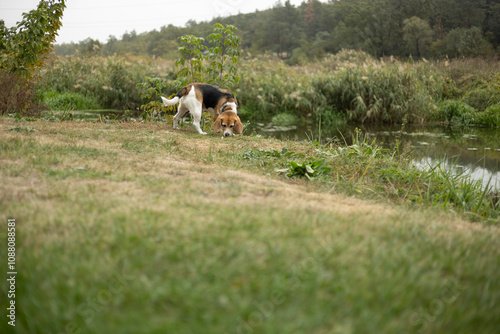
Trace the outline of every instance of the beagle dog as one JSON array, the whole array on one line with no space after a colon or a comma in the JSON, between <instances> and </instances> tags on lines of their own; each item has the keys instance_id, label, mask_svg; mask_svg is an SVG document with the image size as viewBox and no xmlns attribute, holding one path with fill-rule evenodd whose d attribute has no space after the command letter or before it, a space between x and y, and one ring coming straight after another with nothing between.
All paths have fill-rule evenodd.
<instances>
[{"instance_id":1,"label":"beagle dog","mask_svg":"<svg viewBox=\"0 0 500 334\"><path fill-rule=\"evenodd\" d=\"M209 84L201 83L193 83L184 87L171 99L167 99L161 95L162 102L167 106L171 106L179 104L178 111L174 117L173 126L177 130L179 120L189 111L193 117L193 125L200 134L205 135L206 133L201 129L200 124L203 111L211 111L215 119L214 128L218 133L224 125L232 130L227 131L224 127L224 136L232 135L233 130L235 134L241 133L242 129L241 121L237 115L237 110L238 104L234 95L231 91L213 86ZM215 126L219 122L221 127ZM220 120L221 114L225 114Z\"/></svg>"},{"instance_id":2,"label":"beagle dog","mask_svg":"<svg viewBox=\"0 0 500 334\"><path fill-rule=\"evenodd\" d=\"M223 136L226 137L236 134L242 134L243 126L240 119L237 114L237 113L232 110L230 106L226 106L222 111L223 112L219 115L214 123L214 131L218 133L222 130L223 132Z\"/></svg>"}]
</instances>

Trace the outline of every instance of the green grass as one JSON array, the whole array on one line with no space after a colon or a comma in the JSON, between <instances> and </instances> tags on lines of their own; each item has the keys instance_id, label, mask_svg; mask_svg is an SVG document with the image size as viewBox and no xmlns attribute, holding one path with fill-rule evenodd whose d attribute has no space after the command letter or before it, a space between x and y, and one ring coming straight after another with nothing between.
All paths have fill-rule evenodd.
<instances>
[{"instance_id":1,"label":"green grass","mask_svg":"<svg viewBox=\"0 0 500 334\"><path fill-rule=\"evenodd\" d=\"M411 198L419 192L432 192L429 175L410 168L403 158L359 137L352 146L316 146L312 144L244 136L221 140L219 135L200 136L189 128L178 131L159 124L45 122L31 122L29 132L12 119L0 118L0 220L17 219L17 314L16 333L433 333L496 333L500 325L497 310L500 306L500 233L493 215L475 217L453 202L419 203ZM324 161L331 171L310 181L303 177L288 178L275 170L288 167L289 161L309 161L309 157ZM3 319L0 325L1 333L13 332ZM1 285L1 301L7 300L5 283ZM0 258L6 259L6 248L0 248ZM5 241L7 228L2 228L0 238Z\"/></svg>"},{"instance_id":2,"label":"green grass","mask_svg":"<svg viewBox=\"0 0 500 334\"><path fill-rule=\"evenodd\" d=\"M72 92L68 92L60 93L53 90L47 91L42 93L42 99L47 105L51 110L55 110L57 111L61 110L65 111L70 110L81 110L98 109L100 108L98 102L94 99L90 97L85 96L79 93Z\"/></svg>"}]
</instances>

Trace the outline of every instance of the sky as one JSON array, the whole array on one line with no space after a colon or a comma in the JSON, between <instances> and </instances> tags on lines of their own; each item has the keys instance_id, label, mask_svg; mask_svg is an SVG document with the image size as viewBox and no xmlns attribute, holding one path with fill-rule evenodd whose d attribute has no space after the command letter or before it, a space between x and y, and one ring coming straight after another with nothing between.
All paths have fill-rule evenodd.
<instances>
[{"instance_id":1,"label":"sky","mask_svg":"<svg viewBox=\"0 0 500 334\"><path fill-rule=\"evenodd\" d=\"M106 42L111 34L120 39L124 33L135 30L138 34L154 30L158 30L163 26L171 24L175 26L184 27L189 20L195 20L196 22L209 21L214 18L241 13L248 13L271 8L276 4L278 0L148 0L67 0L63 18L63 25L56 40L56 44L82 41L87 38L97 39L102 42ZM36 8L39 0L0 0L0 19L4 21L7 27L15 26L22 18L22 13ZM305 0L290 0L291 4L298 6Z\"/></svg>"}]
</instances>

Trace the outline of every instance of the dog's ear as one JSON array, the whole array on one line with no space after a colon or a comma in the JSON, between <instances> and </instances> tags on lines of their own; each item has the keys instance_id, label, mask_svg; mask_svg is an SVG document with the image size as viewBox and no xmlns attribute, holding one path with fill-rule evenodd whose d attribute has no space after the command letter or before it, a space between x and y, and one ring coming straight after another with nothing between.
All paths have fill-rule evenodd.
<instances>
[{"instance_id":1,"label":"dog's ear","mask_svg":"<svg viewBox=\"0 0 500 334\"><path fill-rule=\"evenodd\" d=\"M241 134L243 130L243 126L239 117L237 115L236 117L236 121L234 126L234 130L235 134Z\"/></svg>"},{"instance_id":2,"label":"dog's ear","mask_svg":"<svg viewBox=\"0 0 500 334\"><path fill-rule=\"evenodd\" d=\"M217 134L218 133L221 131L222 121L221 117L219 115L214 123L213 128L214 126L214 130Z\"/></svg>"}]
</instances>

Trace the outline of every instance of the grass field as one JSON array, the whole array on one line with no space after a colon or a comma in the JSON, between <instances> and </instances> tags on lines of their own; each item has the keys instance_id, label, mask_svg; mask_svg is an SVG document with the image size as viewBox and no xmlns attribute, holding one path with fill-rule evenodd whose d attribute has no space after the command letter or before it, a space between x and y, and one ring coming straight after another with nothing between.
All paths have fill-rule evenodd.
<instances>
[{"instance_id":1,"label":"grass field","mask_svg":"<svg viewBox=\"0 0 500 334\"><path fill-rule=\"evenodd\" d=\"M286 142L252 136L240 136L222 140L218 135L200 136L190 128L176 131L163 124L47 122L20 122L0 117L0 210L2 246L7 237L7 219L15 218L17 236L16 333L466 333L497 333L500 326L500 234L498 224L471 221L470 215L450 204L436 205L410 199L411 185L404 186L393 177L402 173L395 168L389 178L385 158L367 160L355 150L366 151L366 147L336 148L337 157L325 158L332 169L329 176L319 176L311 182L304 178L287 178L275 169L287 167L286 160L318 154L318 147L310 143ZM3 314L0 328L2 333L14 332ZM6 271L7 246L1 247L2 271ZM5 282L1 289L3 313L7 290ZM379 156L373 149L364 155ZM387 174L371 171L377 166Z\"/></svg>"}]
</instances>

